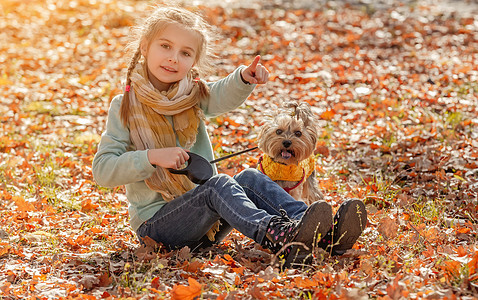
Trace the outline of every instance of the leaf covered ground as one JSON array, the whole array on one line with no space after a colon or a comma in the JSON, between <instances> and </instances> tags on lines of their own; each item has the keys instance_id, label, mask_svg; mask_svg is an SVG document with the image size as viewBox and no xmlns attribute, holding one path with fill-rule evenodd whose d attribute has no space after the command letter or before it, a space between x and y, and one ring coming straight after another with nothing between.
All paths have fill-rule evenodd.
<instances>
[{"instance_id":1,"label":"leaf covered ground","mask_svg":"<svg viewBox=\"0 0 478 300\"><path fill-rule=\"evenodd\" d=\"M272 1L256 2L241 8L199 5L190 8L199 10L218 31L216 71L209 79L222 78L240 64L248 64L258 53L271 73L271 80L267 85L258 87L244 105L230 113L209 121L208 125L217 157L256 144L257 128L281 101L296 100L309 102L320 119L321 130L318 148L318 180L327 200L336 209L346 198L360 198L366 203L369 216L368 227L353 249L342 256L333 257L317 249L312 265L301 269L280 270L269 253L235 231L217 247L193 253L187 248L171 252L160 249L153 242L141 248L128 224L127 203L123 188L107 189L97 186L92 178L91 164L100 135L104 128L109 101L120 92L125 67L124 52L129 28L151 3L144 1L74 1L2 0L0 6L0 299L144 299L243 298L272 299L366 299L476 299L478 285L478 17L449 13L432 5L418 2L375 10L343 5L324 5L319 8L286 9ZM257 163L258 152L221 162L219 172L232 174Z\"/></svg>"}]
</instances>

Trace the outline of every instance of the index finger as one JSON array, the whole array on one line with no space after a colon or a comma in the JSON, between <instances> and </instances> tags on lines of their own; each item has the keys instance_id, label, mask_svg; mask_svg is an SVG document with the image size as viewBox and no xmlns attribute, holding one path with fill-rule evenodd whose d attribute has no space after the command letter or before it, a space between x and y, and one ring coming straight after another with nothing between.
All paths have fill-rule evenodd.
<instances>
[{"instance_id":1,"label":"index finger","mask_svg":"<svg viewBox=\"0 0 478 300\"><path fill-rule=\"evenodd\" d=\"M184 149L182 150L186 150L182 152L182 156L186 162L189 158L189 153L188 155L189 150Z\"/></svg>"},{"instance_id":2,"label":"index finger","mask_svg":"<svg viewBox=\"0 0 478 300\"><path fill-rule=\"evenodd\" d=\"M250 67L253 72L256 70L257 66L258 62L259 63L261 56L259 55L257 55L254 60L249 67Z\"/></svg>"}]
</instances>

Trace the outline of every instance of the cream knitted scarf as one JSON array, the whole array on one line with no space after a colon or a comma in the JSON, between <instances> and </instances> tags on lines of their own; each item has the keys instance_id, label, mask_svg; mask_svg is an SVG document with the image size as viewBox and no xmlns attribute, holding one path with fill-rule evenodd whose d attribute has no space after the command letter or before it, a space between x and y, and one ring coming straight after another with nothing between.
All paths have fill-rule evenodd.
<instances>
[{"instance_id":1,"label":"cream knitted scarf","mask_svg":"<svg viewBox=\"0 0 478 300\"><path fill-rule=\"evenodd\" d=\"M176 147L176 135L181 146L186 149L190 149L196 140L200 119L204 118L203 112L199 107L199 99L198 86L189 76L172 85L167 92L159 92L148 79L146 63L138 63L130 77L132 92L130 92L131 110L129 121L130 134L133 145L137 150L141 150L171 147ZM155 173L145 181L148 187L161 194L164 200L169 201L195 187L193 183L185 176L172 174L163 168L157 167ZM168 120L165 115L172 116L172 125Z\"/></svg>"}]
</instances>

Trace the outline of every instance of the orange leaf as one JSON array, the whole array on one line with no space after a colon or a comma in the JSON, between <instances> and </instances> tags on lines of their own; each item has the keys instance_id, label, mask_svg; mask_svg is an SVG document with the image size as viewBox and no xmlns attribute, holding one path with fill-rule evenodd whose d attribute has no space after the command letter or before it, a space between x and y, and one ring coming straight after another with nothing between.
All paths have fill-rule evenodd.
<instances>
[{"instance_id":1,"label":"orange leaf","mask_svg":"<svg viewBox=\"0 0 478 300\"><path fill-rule=\"evenodd\" d=\"M477 273L478 269L478 251L475 251L472 260L468 263L469 273L471 275Z\"/></svg>"},{"instance_id":2,"label":"orange leaf","mask_svg":"<svg viewBox=\"0 0 478 300\"><path fill-rule=\"evenodd\" d=\"M325 157L328 157L330 154L330 152L327 146L323 145L318 145L314 153L316 154L320 154Z\"/></svg>"},{"instance_id":3,"label":"orange leaf","mask_svg":"<svg viewBox=\"0 0 478 300\"><path fill-rule=\"evenodd\" d=\"M462 257L466 255L467 254L465 248L461 245L454 251L457 253L458 257Z\"/></svg>"},{"instance_id":4,"label":"orange leaf","mask_svg":"<svg viewBox=\"0 0 478 300\"><path fill-rule=\"evenodd\" d=\"M427 258L435 257L436 256L436 252L435 252L434 248L428 245L426 250L422 251L422 255L423 255Z\"/></svg>"},{"instance_id":5,"label":"orange leaf","mask_svg":"<svg viewBox=\"0 0 478 300\"><path fill-rule=\"evenodd\" d=\"M301 278L297 277L293 279L295 283L298 288L309 289L317 287L318 283L314 281L307 278Z\"/></svg>"},{"instance_id":6,"label":"orange leaf","mask_svg":"<svg viewBox=\"0 0 478 300\"><path fill-rule=\"evenodd\" d=\"M106 287L110 285L113 281L113 278L106 272L105 272L98 277L99 281L98 286L101 287Z\"/></svg>"},{"instance_id":7,"label":"orange leaf","mask_svg":"<svg viewBox=\"0 0 478 300\"><path fill-rule=\"evenodd\" d=\"M462 234L466 234L470 232L471 230L470 228L464 227L460 227L462 228L457 228L457 231Z\"/></svg>"},{"instance_id":8,"label":"orange leaf","mask_svg":"<svg viewBox=\"0 0 478 300\"><path fill-rule=\"evenodd\" d=\"M90 228L90 232L95 233L93 234L98 234L103 232L103 230L99 228L95 227L91 227L93 228Z\"/></svg>"},{"instance_id":9,"label":"orange leaf","mask_svg":"<svg viewBox=\"0 0 478 300\"><path fill-rule=\"evenodd\" d=\"M35 207L29 202L25 201L23 197L19 196L13 196L12 199L15 203L19 210L24 212L31 211L36 211Z\"/></svg>"},{"instance_id":10,"label":"orange leaf","mask_svg":"<svg viewBox=\"0 0 478 300\"><path fill-rule=\"evenodd\" d=\"M446 274L453 277L457 277L459 275L460 271L460 266L461 266L460 262L459 262L451 260L449 261L445 261L444 263L443 270L444 270L449 274Z\"/></svg>"},{"instance_id":11,"label":"orange leaf","mask_svg":"<svg viewBox=\"0 0 478 300\"><path fill-rule=\"evenodd\" d=\"M334 190L336 185L335 184L335 180L332 178L328 178L330 179L320 180L319 183L320 187L324 190Z\"/></svg>"},{"instance_id":12,"label":"orange leaf","mask_svg":"<svg viewBox=\"0 0 478 300\"><path fill-rule=\"evenodd\" d=\"M160 285L160 281L159 277L155 277L152 281L151 284L151 288L158 289Z\"/></svg>"},{"instance_id":13,"label":"orange leaf","mask_svg":"<svg viewBox=\"0 0 478 300\"><path fill-rule=\"evenodd\" d=\"M82 205L81 210L83 212L89 212L94 210L100 206L97 204L93 204L90 199L86 199L88 200L84 200L81 205Z\"/></svg>"},{"instance_id":14,"label":"orange leaf","mask_svg":"<svg viewBox=\"0 0 478 300\"><path fill-rule=\"evenodd\" d=\"M262 293L261 292L259 287L258 287L256 283L255 285L251 287L249 292L251 296L255 299L263 300L267 300L268 298Z\"/></svg>"},{"instance_id":15,"label":"orange leaf","mask_svg":"<svg viewBox=\"0 0 478 300\"><path fill-rule=\"evenodd\" d=\"M1 257L6 254L8 254L10 249L11 249L11 246L7 243L2 243L4 242L0 243L0 257Z\"/></svg>"},{"instance_id":16,"label":"orange leaf","mask_svg":"<svg viewBox=\"0 0 478 300\"><path fill-rule=\"evenodd\" d=\"M244 273L245 267L235 267L237 268L232 268L233 271L238 274L243 275L244 275Z\"/></svg>"},{"instance_id":17,"label":"orange leaf","mask_svg":"<svg viewBox=\"0 0 478 300\"><path fill-rule=\"evenodd\" d=\"M320 115L320 119L321 118L325 120L330 120L334 117L336 113L332 110L328 110L324 112Z\"/></svg>"},{"instance_id":18,"label":"orange leaf","mask_svg":"<svg viewBox=\"0 0 478 300\"><path fill-rule=\"evenodd\" d=\"M179 285L175 285L172 290L171 293L171 299L174 300L192 300L196 297L200 296L201 295L202 285L193 278L191 277L188 278L189 286Z\"/></svg>"},{"instance_id":19,"label":"orange leaf","mask_svg":"<svg viewBox=\"0 0 478 300\"><path fill-rule=\"evenodd\" d=\"M234 260L229 254L225 254L224 257L227 261L234 261Z\"/></svg>"}]
</instances>

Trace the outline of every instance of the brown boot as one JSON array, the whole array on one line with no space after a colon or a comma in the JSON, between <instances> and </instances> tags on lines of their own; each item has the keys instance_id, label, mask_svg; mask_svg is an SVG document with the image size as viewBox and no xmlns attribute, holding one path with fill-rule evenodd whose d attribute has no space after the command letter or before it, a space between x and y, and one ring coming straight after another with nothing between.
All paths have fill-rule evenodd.
<instances>
[{"instance_id":1,"label":"brown boot","mask_svg":"<svg viewBox=\"0 0 478 300\"><path fill-rule=\"evenodd\" d=\"M367 212L365 206L362 201L355 199L348 200L341 205L338 210L333 222L334 226L329 230L323 239L319 242L319 246L334 255L340 255L345 254L346 250L351 249L364 230L367 224Z\"/></svg>"}]
</instances>

